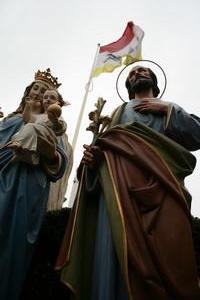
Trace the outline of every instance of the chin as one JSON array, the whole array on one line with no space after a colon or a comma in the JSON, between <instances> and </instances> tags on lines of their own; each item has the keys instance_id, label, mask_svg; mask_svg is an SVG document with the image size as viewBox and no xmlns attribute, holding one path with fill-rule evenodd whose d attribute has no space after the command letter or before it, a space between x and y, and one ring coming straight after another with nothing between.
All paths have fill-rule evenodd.
<instances>
[{"instance_id":1,"label":"chin","mask_svg":"<svg viewBox=\"0 0 200 300\"><path fill-rule=\"evenodd\" d=\"M153 88L153 82L151 78L147 79L142 78L138 78L133 84L131 87L131 93L133 94L137 94L142 92L146 92Z\"/></svg>"}]
</instances>

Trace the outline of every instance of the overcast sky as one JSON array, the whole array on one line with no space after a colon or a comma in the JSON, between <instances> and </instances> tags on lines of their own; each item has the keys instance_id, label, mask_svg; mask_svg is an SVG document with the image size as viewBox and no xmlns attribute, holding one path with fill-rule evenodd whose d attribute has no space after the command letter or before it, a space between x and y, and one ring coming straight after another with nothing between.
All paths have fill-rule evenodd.
<instances>
[{"instance_id":1,"label":"overcast sky","mask_svg":"<svg viewBox=\"0 0 200 300\"><path fill-rule=\"evenodd\" d=\"M1 90L0 105L6 115L16 109L27 85L33 81L34 73L39 69L51 68L52 72L62 83L60 90L64 98L70 102L71 106L64 108L63 115L68 124L68 132L69 140L72 141L76 123L95 53L97 44L105 45L118 39L122 34L128 21L132 21L143 29L145 33L142 46L143 58L153 60L160 64L166 73L168 81L167 90L163 96L163 100L175 102L183 107L190 113L194 113L200 116L200 91L199 87L200 53L199 35L200 31L200 2L196 0L187 1L183 0L142 0L138 1L132 0L115 1L59 0L0 0L0 80ZM91 143L92 135L84 130L88 124L88 112L94 109L94 104L100 95L107 100L105 113L109 113L122 102L117 95L115 87L116 79L120 69L116 69L112 74L103 74L93 80L93 86L89 95L79 139L75 153L75 159L74 168L76 168L81 157L83 143ZM198 160L195 172L186 182L188 188L193 196L192 214L200 217L199 175L200 167L200 151L194 153Z\"/></svg>"}]
</instances>

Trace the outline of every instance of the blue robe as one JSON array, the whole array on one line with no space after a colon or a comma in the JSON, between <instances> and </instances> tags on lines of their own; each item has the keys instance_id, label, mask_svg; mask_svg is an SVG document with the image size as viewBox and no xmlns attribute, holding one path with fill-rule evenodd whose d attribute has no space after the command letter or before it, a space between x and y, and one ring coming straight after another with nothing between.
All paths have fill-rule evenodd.
<instances>
[{"instance_id":1,"label":"blue robe","mask_svg":"<svg viewBox=\"0 0 200 300\"><path fill-rule=\"evenodd\" d=\"M52 174L52 176L47 176L44 171L40 166L34 166L21 162L11 162L13 155L12 150L5 148L0 148L0 299L5 300L14 300L18 299L33 252L43 218L46 211L46 207L49 191L50 181L55 181L62 177L66 167L67 162L67 158L62 148L58 146L57 150L60 154L62 158L61 170L56 174ZM13 134L17 132L24 123L20 115L3 120L0 124L0 146L4 145L9 141Z\"/></svg>"}]
</instances>

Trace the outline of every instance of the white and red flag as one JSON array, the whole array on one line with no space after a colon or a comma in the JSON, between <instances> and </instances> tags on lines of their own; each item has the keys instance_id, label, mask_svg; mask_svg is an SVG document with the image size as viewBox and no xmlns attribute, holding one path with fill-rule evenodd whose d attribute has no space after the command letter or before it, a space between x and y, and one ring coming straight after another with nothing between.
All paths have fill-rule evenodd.
<instances>
[{"instance_id":1,"label":"white and red flag","mask_svg":"<svg viewBox=\"0 0 200 300\"><path fill-rule=\"evenodd\" d=\"M141 45L144 34L143 30L132 22L128 22L127 26L122 36L119 40L104 46L100 46L99 52L93 71L94 78L103 72L112 72L115 68L119 67L123 64L127 65L128 64L134 61L141 59Z\"/></svg>"}]
</instances>

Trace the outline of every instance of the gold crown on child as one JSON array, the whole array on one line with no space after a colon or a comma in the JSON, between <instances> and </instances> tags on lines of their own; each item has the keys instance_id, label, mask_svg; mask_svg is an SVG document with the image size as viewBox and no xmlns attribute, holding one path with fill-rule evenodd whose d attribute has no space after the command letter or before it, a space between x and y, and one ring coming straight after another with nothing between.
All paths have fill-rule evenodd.
<instances>
[{"instance_id":1,"label":"gold crown on child","mask_svg":"<svg viewBox=\"0 0 200 300\"><path fill-rule=\"evenodd\" d=\"M58 83L58 78L52 76L50 68L47 68L46 71L42 71L38 70L35 74L35 80L37 80L44 81L50 85L54 88L58 88L61 84L62 83Z\"/></svg>"}]
</instances>

